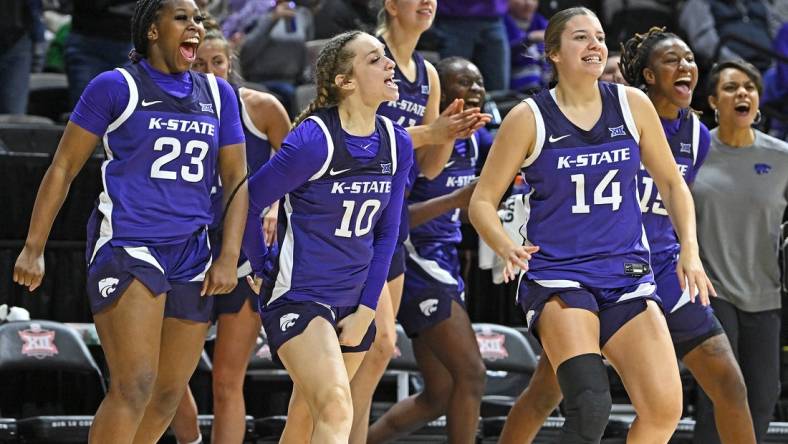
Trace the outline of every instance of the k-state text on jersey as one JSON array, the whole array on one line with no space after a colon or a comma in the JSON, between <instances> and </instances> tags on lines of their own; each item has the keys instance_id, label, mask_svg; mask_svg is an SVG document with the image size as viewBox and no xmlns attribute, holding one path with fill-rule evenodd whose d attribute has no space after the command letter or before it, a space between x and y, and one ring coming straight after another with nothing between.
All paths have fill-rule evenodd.
<instances>
[{"instance_id":1,"label":"k-state text on jersey","mask_svg":"<svg viewBox=\"0 0 788 444\"><path fill-rule=\"evenodd\" d=\"M345 194L380 193L391 193L391 181L372 181L337 182L332 183L331 194Z\"/></svg>"},{"instance_id":2,"label":"k-state text on jersey","mask_svg":"<svg viewBox=\"0 0 788 444\"><path fill-rule=\"evenodd\" d=\"M166 119L159 117L151 117L149 123L149 129L161 129L190 133L202 134L212 136L215 134L215 125L207 122L196 121L177 119Z\"/></svg>"},{"instance_id":3,"label":"k-state text on jersey","mask_svg":"<svg viewBox=\"0 0 788 444\"><path fill-rule=\"evenodd\" d=\"M578 168L582 167L623 162L630 159L630 148L623 148L585 154L558 156L557 169L571 168L573 167Z\"/></svg>"}]
</instances>

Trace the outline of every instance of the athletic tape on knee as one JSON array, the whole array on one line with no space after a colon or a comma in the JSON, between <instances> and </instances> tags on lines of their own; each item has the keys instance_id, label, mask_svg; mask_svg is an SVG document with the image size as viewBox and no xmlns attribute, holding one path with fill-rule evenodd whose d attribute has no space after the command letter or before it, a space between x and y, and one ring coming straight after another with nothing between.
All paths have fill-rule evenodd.
<instances>
[{"instance_id":1,"label":"athletic tape on knee","mask_svg":"<svg viewBox=\"0 0 788 444\"><path fill-rule=\"evenodd\" d=\"M608 421L612 403L607 372L600 355L596 354L584 354L568 359L559 366L556 373L565 401L566 418L560 442L564 444L574 444L599 443L603 434Z\"/></svg>"}]
</instances>

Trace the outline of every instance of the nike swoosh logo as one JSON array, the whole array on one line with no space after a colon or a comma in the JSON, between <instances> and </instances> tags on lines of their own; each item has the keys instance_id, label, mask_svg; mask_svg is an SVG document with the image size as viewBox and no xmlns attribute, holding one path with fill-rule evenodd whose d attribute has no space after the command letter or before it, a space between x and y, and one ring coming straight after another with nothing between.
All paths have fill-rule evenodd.
<instances>
[{"instance_id":1,"label":"nike swoosh logo","mask_svg":"<svg viewBox=\"0 0 788 444\"><path fill-rule=\"evenodd\" d=\"M152 105L163 102L160 100L152 101L148 102L143 99L141 103L142 106L145 107Z\"/></svg>"},{"instance_id":2,"label":"nike swoosh logo","mask_svg":"<svg viewBox=\"0 0 788 444\"><path fill-rule=\"evenodd\" d=\"M447 162L445 166L445 168L447 168L453 165L456 162L453 160L448 162Z\"/></svg>"},{"instance_id":3,"label":"nike swoosh logo","mask_svg":"<svg viewBox=\"0 0 788 444\"><path fill-rule=\"evenodd\" d=\"M550 143L553 143L561 140L565 138L570 136L569 134L554 138L552 134L551 134L548 139Z\"/></svg>"},{"instance_id":4,"label":"nike swoosh logo","mask_svg":"<svg viewBox=\"0 0 788 444\"><path fill-rule=\"evenodd\" d=\"M332 176L334 176L340 174L341 174L350 170L350 168L337 171L336 172L333 168L329 171L329 175Z\"/></svg>"}]
</instances>

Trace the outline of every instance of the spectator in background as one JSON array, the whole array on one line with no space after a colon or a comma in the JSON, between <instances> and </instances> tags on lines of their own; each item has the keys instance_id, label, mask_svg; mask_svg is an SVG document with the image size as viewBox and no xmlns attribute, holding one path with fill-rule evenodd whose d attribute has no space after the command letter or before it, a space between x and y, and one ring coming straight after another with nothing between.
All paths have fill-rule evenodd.
<instances>
[{"instance_id":1,"label":"spectator in background","mask_svg":"<svg viewBox=\"0 0 788 444\"><path fill-rule=\"evenodd\" d=\"M783 61L779 61L764 74L764 83L763 106L764 114L769 114L768 123L769 133L773 136L788 142L788 63ZM774 51L788 58L788 23L784 23L775 38L773 47Z\"/></svg>"},{"instance_id":2,"label":"spectator in background","mask_svg":"<svg viewBox=\"0 0 788 444\"><path fill-rule=\"evenodd\" d=\"M91 0L74 0L73 5L71 31L65 42L64 59L69 88L69 102L71 107L75 106L83 90L92 79L100 73L125 64L129 53L132 48L130 22L136 1L122 0L110 0L98 2Z\"/></svg>"},{"instance_id":3,"label":"spectator in background","mask_svg":"<svg viewBox=\"0 0 788 444\"><path fill-rule=\"evenodd\" d=\"M41 4L39 0L12 0L2 2L4 9L0 16L0 61L0 114L25 114L27 106L28 93L33 51L33 27L34 19L32 15L33 3Z\"/></svg>"},{"instance_id":4,"label":"spectator in background","mask_svg":"<svg viewBox=\"0 0 788 444\"><path fill-rule=\"evenodd\" d=\"M621 84L627 84L623 77L620 66L621 56L619 52L614 52L610 51L606 64L602 74L599 80Z\"/></svg>"},{"instance_id":5,"label":"spectator in background","mask_svg":"<svg viewBox=\"0 0 788 444\"><path fill-rule=\"evenodd\" d=\"M744 376L757 442L763 442L780 393L781 282L778 261L780 226L788 199L788 144L751 127L760 119L759 105L762 86L760 73L754 66L740 59L714 65L709 76L709 103L720 126L712 130L710 150L703 167L699 171L693 186L701 260L718 294L711 304L730 341ZM698 398L694 442L700 444L719 444L711 404L705 395Z\"/></svg>"},{"instance_id":6,"label":"spectator in background","mask_svg":"<svg viewBox=\"0 0 788 444\"><path fill-rule=\"evenodd\" d=\"M687 37L690 44L702 65L708 68L715 62L736 59L747 60L762 72L769 68L771 61L770 56L754 47L770 48L772 40L769 31L769 10L765 1L761 0L688 0L682 8L678 18L680 27ZM731 39L731 37L742 37L752 44Z\"/></svg>"},{"instance_id":7,"label":"spectator in background","mask_svg":"<svg viewBox=\"0 0 788 444\"><path fill-rule=\"evenodd\" d=\"M321 4L317 14L320 18L315 25L315 38L320 39L328 39L340 33L352 30L361 30L368 33L373 33L377 24L377 15L379 10L380 2L376 2L372 0L324 0ZM377 8L374 3L378 3Z\"/></svg>"},{"instance_id":8,"label":"spectator in background","mask_svg":"<svg viewBox=\"0 0 788 444\"><path fill-rule=\"evenodd\" d=\"M612 48L617 48L629 38L639 32L655 27L665 27L669 29L675 29L675 11L678 7L679 0L606 0L600 4L603 18L607 26L607 47Z\"/></svg>"},{"instance_id":9,"label":"spectator in background","mask_svg":"<svg viewBox=\"0 0 788 444\"><path fill-rule=\"evenodd\" d=\"M261 83L277 94L290 114L294 114L293 105L296 85L303 79L306 68L306 41L314 39L314 19L312 9L318 2L309 0L297 2L282 0L276 0L274 4L268 3L268 10L256 16L252 23L235 31L232 36L240 49L240 62L241 70L248 81ZM249 2L242 12L256 3L265 2Z\"/></svg>"},{"instance_id":10,"label":"spectator in background","mask_svg":"<svg viewBox=\"0 0 788 444\"><path fill-rule=\"evenodd\" d=\"M520 91L540 89L548 84L552 71L545 57L544 48L544 32L547 26L547 20L537 11L539 0L509 0L509 13L503 17L511 49L511 72L510 89Z\"/></svg>"},{"instance_id":11,"label":"spectator in background","mask_svg":"<svg viewBox=\"0 0 788 444\"><path fill-rule=\"evenodd\" d=\"M479 67L485 80L486 88L491 91L508 89L510 82L510 47L503 19L508 9L508 0L440 0L437 7L437 15L434 27L436 33L443 41L439 51L441 58L457 56L470 60Z\"/></svg>"}]
</instances>

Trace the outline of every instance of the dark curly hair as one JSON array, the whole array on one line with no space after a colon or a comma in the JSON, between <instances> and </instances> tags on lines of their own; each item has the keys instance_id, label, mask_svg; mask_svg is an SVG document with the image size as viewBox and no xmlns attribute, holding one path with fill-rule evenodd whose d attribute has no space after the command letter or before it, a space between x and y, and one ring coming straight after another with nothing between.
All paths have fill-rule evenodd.
<instances>
[{"instance_id":1,"label":"dark curly hair","mask_svg":"<svg viewBox=\"0 0 788 444\"><path fill-rule=\"evenodd\" d=\"M651 53L656 44L667 39L681 39L675 34L670 32L666 32L664 27L651 27L649 31L643 34L636 34L625 42L621 44L621 59L619 65L622 75L626 82L632 86L644 90L648 88L642 71L647 67Z\"/></svg>"},{"instance_id":2,"label":"dark curly hair","mask_svg":"<svg viewBox=\"0 0 788 444\"><path fill-rule=\"evenodd\" d=\"M148 39L147 34L151 24L155 22L159 12L167 0L137 0L131 22L131 27L132 41L134 47L129 54L129 58L135 63L148 56L147 52L148 48Z\"/></svg>"}]
</instances>

